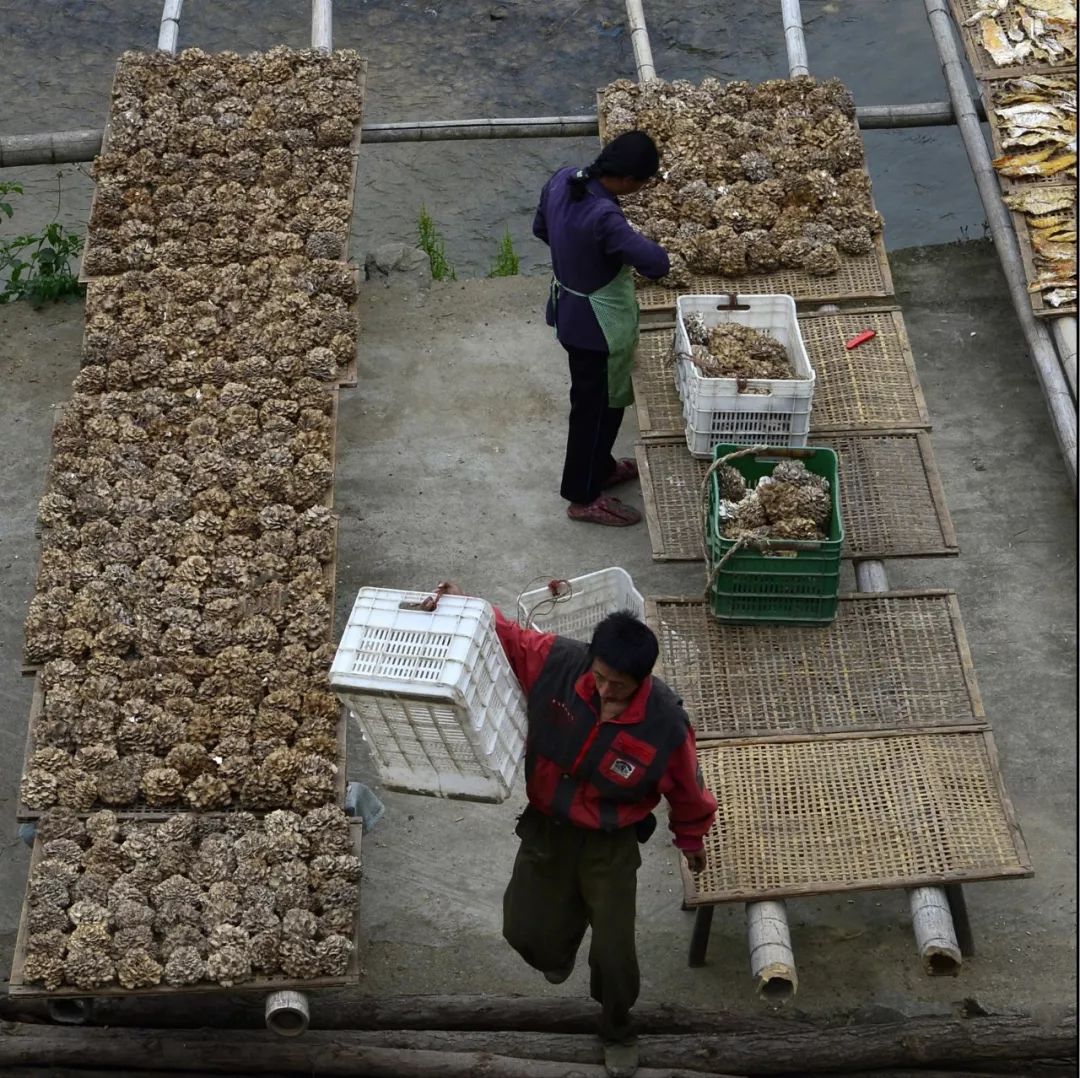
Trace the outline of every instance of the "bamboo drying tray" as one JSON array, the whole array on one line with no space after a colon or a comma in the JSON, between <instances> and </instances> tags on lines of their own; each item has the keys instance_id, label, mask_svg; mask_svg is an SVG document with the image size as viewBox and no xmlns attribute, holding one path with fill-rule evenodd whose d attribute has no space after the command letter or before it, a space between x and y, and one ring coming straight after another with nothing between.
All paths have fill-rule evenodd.
<instances>
[{"instance_id":1,"label":"bamboo drying tray","mask_svg":"<svg viewBox=\"0 0 1080 1078\"><path fill-rule=\"evenodd\" d=\"M1030 288L1037 276L1037 271L1031 233L1026 214L1018 211L1010 211L1013 225L1019 246L1026 279ZM1037 317L1050 318L1062 315L1076 315L1078 310L1077 302L1057 307L1047 304L1041 291L1029 291L1033 314ZM1073 210L1076 215L1076 186L1060 185L1074 194Z\"/></svg>"},{"instance_id":2,"label":"bamboo drying tray","mask_svg":"<svg viewBox=\"0 0 1080 1078\"><path fill-rule=\"evenodd\" d=\"M950 731L789 741L752 741L720 743L699 747L698 756L705 782L719 800L718 820L705 839L708 867L695 880L680 857L685 906L693 907L720 903L1032 876L1026 845L1004 786L992 735L987 731Z\"/></svg>"},{"instance_id":3,"label":"bamboo drying tray","mask_svg":"<svg viewBox=\"0 0 1080 1078\"><path fill-rule=\"evenodd\" d=\"M256 977L226 989L214 982L179 987L162 984L148 988L128 989L115 985L88 990L67 986L51 991L41 986L26 984L23 979L23 971L26 960L28 905L24 898L15 944L7 994L14 997L77 998L124 997L222 992L275 991L286 989L305 990L355 985L359 983L361 972L359 961L359 910L353 920L353 948L346 973L336 976L322 976L305 980L291 978L283 974ZM362 860L362 821L349 820L354 854ZM42 857L42 843L35 838L28 874L28 880ZM156 822L147 817L146 823Z\"/></svg>"},{"instance_id":4,"label":"bamboo drying tray","mask_svg":"<svg viewBox=\"0 0 1080 1078\"><path fill-rule=\"evenodd\" d=\"M799 327L816 376L811 421L811 432L869 430L930 427L930 420L902 315L898 308L888 307L849 312L799 315ZM681 435L686 425L674 380L673 329L665 327L642 331L633 374L639 430L644 438ZM844 343L866 329L877 333L873 339L849 351Z\"/></svg>"},{"instance_id":5,"label":"bamboo drying tray","mask_svg":"<svg viewBox=\"0 0 1080 1078\"><path fill-rule=\"evenodd\" d=\"M687 287L675 289L638 281L637 298L642 312L674 309L677 296L686 294L701 295L735 292L746 294L775 293L790 295L797 301L821 303L852 299L891 297L895 291L886 253L883 234L879 232L874 238L874 245L871 251L862 256L841 255L840 269L834 274L823 277L792 269L783 269L769 274L748 274L736 278L714 275L693 277ZM603 104L603 90L597 91L597 109L601 144L607 141ZM861 137L857 121L853 121L856 132Z\"/></svg>"},{"instance_id":6,"label":"bamboo drying tray","mask_svg":"<svg viewBox=\"0 0 1080 1078\"><path fill-rule=\"evenodd\" d=\"M1010 151L1003 146L1003 134L995 103L995 91L1016 76L997 77L979 80L979 89L989 125L994 158L1004 156L1010 152L1017 153L1025 152L1024 147L1015 147ZM1030 176L1015 178L996 173L1002 190L1008 192L1034 187L1075 185L1075 180L1068 177L1063 173L1051 176ZM1059 71L1052 74L1063 75L1070 72ZM1075 69L1073 69L1074 87L1075 91Z\"/></svg>"},{"instance_id":7,"label":"bamboo drying tray","mask_svg":"<svg viewBox=\"0 0 1080 1078\"><path fill-rule=\"evenodd\" d=\"M956 555L959 551L928 433L920 429L879 432L836 432L811 436L811 445L831 448L839 455L840 507L845 530L844 557L857 559ZM687 561L703 560L701 501L701 487L710 462L691 457L682 434L676 437L639 442L635 448L654 560Z\"/></svg>"},{"instance_id":8,"label":"bamboo drying tray","mask_svg":"<svg viewBox=\"0 0 1080 1078\"><path fill-rule=\"evenodd\" d=\"M349 147L352 159L352 169L350 178L348 199L351 208L354 201L359 158L362 136L362 115L356 122L351 142ZM115 83L119 65L119 61L114 68L109 95L110 109L104 125L101 152L102 156L107 153L109 144L111 107L115 97ZM366 103L366 79L368 62L366 58L360 58L357 81L361 96L361 109ZM85 285L100 277L86 275L82 268L91 247L93 237L92 232L88 231L83 252L83 261L80 265L79 281ZM344 239L342 261L348 261L351 229L347 227ZM97 183L91 200L89 220L93 220L97 199ZM355 385L355 363L352 369L352 381L346 380L343 384Z\"/></svg>"},{"instance_id":9,"label":"bamboo drying tray","mask_svg":"<svg viewBox=\"0 0 1080 1078\"><path fill-rule=\"evenodd\" d=\"M651 283L639 283L636 295L642 311L673 310L679 295L706 295L727 293L791 295L797 303L812 303L817 304L858 299L878 299L894 296L894 287L885 248L883 235L879 233L870 252L861 256L842 255L839 271L828 276L817 276L801 270L786 269L767 274L746 274L736 278L714 275L692 277L687 286L675 289Z\"/></svg>"},{"instance_id":10,"label":"bamboo drying tray","mask_svg":"<svg viewBox=\"0 0 1080 1078\"><path fill-rule=\"evenodd\" d=\"M986 719L956 596L952 591L928 590L842 595L837 620L819 629L778 625L729 625L716 622L702 598L659 597L646 599L646 620L661 641L658 674L679 694L694 724L699 745L712 741L773 736L789 737L930 729L986 727Z\"/></svg>"},{"instance_id":11,"label":"bamboo drying tray","mask_svg":"<svg viewBox=\"0 0 1080 1078\"><path fill-rule=\"evenodd\" d=\"M1076 57L1071 61L1057 64L1042 62L1006 67L998 66L982 44L978 23L968 26L963 24L985 5L985 0L949 0L954 21L959 32L972 70L978 79L1029 74L1040 74L1072 70L1076 70ZM1004 25L1000 17L995 20L1004 33Z\"/></svg>"}]
</instances>

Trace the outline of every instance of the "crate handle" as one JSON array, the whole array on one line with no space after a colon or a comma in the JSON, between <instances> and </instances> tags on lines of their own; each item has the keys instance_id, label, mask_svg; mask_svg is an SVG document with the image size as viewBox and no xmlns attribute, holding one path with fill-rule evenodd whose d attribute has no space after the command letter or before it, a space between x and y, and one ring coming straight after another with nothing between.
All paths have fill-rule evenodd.
<instances>
[{"instance_id":1,"label":"crate handle","mask_svg":"<svg viewBox=\"0 0 1080 1078\"><path fill-rule=\"evenodd\" d=\"M736 293L720 293L728 302L718 302L715 308L719 311L746 311L751 309L750 304L740 304Z\"/></svg>"}]
</instances>

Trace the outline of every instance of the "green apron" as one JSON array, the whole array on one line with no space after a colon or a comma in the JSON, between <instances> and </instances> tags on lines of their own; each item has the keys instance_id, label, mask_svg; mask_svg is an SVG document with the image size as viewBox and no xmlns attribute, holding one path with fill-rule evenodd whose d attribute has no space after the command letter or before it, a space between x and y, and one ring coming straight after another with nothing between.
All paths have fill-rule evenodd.
<instances>
[{"instance_id":1,"label":"green apron","mask_svg":"<svg viewBox=\"0 0 1080 1078\"><path fill-rule=\"evenodd\" d=\"M625 265L611 282L589 294L581 293L568 288L553 277L551 291L553 309L557 310L558 293L560 289L588 300L598 322L608 347L607 373L608 377L608 406L612 408L624 408L634 403L631 377L635 352L639 337L639 312L631 269Z\"/></svg>"}]
</instances>

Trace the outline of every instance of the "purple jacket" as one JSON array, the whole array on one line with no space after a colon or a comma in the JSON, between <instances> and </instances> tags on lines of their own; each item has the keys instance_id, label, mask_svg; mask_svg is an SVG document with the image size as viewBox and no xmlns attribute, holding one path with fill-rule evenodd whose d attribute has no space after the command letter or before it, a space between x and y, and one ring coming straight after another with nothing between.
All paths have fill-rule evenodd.
<instances>
[{"instance_id":1,"label":"purple jacket","mask_svg":"<svg viewBox=\"0 0 1080 1078\"><path fill-rule=\"evenodd\" d=\"M543 188L533 227L534 235L550 246L553 272L558 281L577 292L589 293L611 282L624 265L630 265L650 279L660 279L669 272L669 258L664 248L635 231L627 221L615 196L607 191L598 180L589 180L586 196L579 202L571 201L568 181L576 168L564 168L555 173ZM550 297L547 308L547 323L555 327L559 341L567 348L607 351L605 338L587 299L562 290L557 303L557 325Z\"/></svg>"}]
</instances>

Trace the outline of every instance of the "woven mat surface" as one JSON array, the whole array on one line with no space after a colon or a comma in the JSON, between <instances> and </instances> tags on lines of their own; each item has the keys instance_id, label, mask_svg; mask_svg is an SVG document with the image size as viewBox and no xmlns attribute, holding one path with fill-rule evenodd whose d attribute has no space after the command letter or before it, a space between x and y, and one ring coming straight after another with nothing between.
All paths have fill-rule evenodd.
<instances>
[{"instance_id":1,"label":"woven mat surface","mask_svg":"<svg viewBox=\"0 0 1080 1078\"><path fill-rule=\"evenodd\" d=\"M885 297L893 295L893 284L882 237L879 233L871 251L862 256L843 256L838 272L828 276L818 276L799 270L786 269L767 274L748 274L740 277L704 276L692 278L686 287L675 290L650 283L639 286L637 292L638 303L643 311L673 309L679 294L706 295L725 293L758 294L788 294L798 301L826 302L852 299Z\"/></svg>"},{"instance_id":2,"label":"woven mat surface","mask_svg":"<svg viewBox=\"0 0 1080 1078\"><path fill-rule=\"evenodd\" d=\"M817 377L811 416L811 431L914 428L929 427L929 418L900 311L877 310L844 314L806 315L799 318L801 333ZM672 350L673 329L643 330L635 364L634 385L640 433L645 437L682 434L686 425L674 380ZM865 330L874 330L875 338L849 351L844 343Z\"/></svg>"},{"instance_id":3,"label":"woven mat surface","mask_svg":"<svg viewBox=\"0 0 1080 1078\"><path fill-rule=\"evenodd\" d=\"M946 555L958 553L956 538L944 499L929 437L924 431L813 435L811 445L833 448L839 454L840 502L845 532L845 558L879 558ZM636 449L653 557L657 560L703 560L700 490L709 462L692 457L681 437L638 443Z\"/></svg>"},{"instance_id":4,"label":"woven mat surface","mask_svg":"<svg viewBox=\"0 0 1080 1078\"><path fill-rule=\"evenodd\" d=\"M949 0L951 10L962 40L971 67L977 78L999 77L1006 74L1014 76L1023 74L1042 73L1050 71L1075 70L1076 60L1075 54L1069 61L1058 64L1051 64L1044 61L1009 67L999 67L982 44L981 29L979 23L966 24L977 12L987 7L985 0ZM1007 27L1003 18L999 17L994 20L1005 37Z\"/></svg>"},{"instance_id":5,"label":"woven mat surface","mask_svg":"<svg viewBox=\"0 0 1080 1078\"><path fill-rule=\"evenodd\" d=\"M684 894L687 905L704 905L718 902L1031 875L1026 849L1004 791L991 737L983 732L947 733L700 747L698 753L705 781L719 800L717 823L706 838L708 868L695 881L683 867Z\"/></svg>"},{"instance_id":6,"label":"woven mat surface","mask_svg":"<svg viewBox=\"0 0 1080 1078\"><path fill-rule=\"evenodd\" d=\"M658 598L646 600L646 620L660 640L659 675L681 696L700 740L797 734L803 735L984 725L985 717L955 595L942 591L842 597L837 618L828 628L717 623L702 599Z\"/></svg>"}]
</instances>

